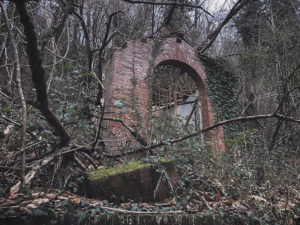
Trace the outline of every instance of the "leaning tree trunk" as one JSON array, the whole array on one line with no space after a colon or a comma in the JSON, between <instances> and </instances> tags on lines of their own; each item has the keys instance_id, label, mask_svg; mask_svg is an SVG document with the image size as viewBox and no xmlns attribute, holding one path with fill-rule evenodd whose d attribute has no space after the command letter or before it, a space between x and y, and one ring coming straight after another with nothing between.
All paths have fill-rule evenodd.
<instances>
[{"instance_id":1,"label":"leaning tree trunk","mask_svg":"<svg viewBox=\"0 0 300 225\"><path fill-rule=\"evenodd\" d=\"M66 146L72 139L63 126L49 107L45 76L45 71L42 65L42 61L40 52L38 48L38 44L37 37L35 32L33 23L31 21L27 11L25 1L21 0L15 0L14 2L19 13L20 17L20 21L24 27L24 31L26 38L27 42L26 51L28 56L30 67L32 74L32 80L36 89L37 99L37 103L35 105L46 119L50 126L52 126L55 131L60 137L62 146Z\"/></svg>"}]
</instances>

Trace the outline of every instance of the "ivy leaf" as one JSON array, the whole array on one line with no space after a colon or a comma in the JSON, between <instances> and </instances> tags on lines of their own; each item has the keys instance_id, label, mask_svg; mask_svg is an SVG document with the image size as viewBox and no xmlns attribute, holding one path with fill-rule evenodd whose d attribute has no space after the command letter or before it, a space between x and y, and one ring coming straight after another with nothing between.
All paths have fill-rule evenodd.
<instances>
[{"instance_id":1,"label":"ivy leaf","mask_svg":"<svg viewBox=\"0 0 300 225\"><path fill-rule=\"evenodd\" d=\"M10 207L5 213L6 216L14 215L16 211L13 207Z\"/></svg>"},{"instance_id":2,"label":"ivy leaf","mask_svg":"<svg viewBox=\"0 0 300 225\"><path fill-rule=\"evenodd\" d=\"M67 207L71 206L71 202L69 200L65 200L61 202L61 206L63 207Z\"/></svg>"},{"instance_id":3,"label":"ivy leaf","mask_svg":"<svg viewBox=\"0 0 300 225\"><path fill-rule=\"evenodd\" d=\"M107 206L108 205L108 201L106 200L101 201L103 202L104 206Z\"/></svg>"},{"instance_id":4,"label":"ivy leaf","mask_svg":"<svg viewBox=\"0 0 300 225\"><path fill-rule=\"evenodd\" d=\"M1 109L3 113L9 113L11 111L9 107L2 107L2 109Z\"/></svg>"},{"instance_id":5,"label":"ivy leaf","mask_svg":"<svg viewBox=\"0 0 300 225\"><path fill-rule=\"evenodd\" d=\"M131 209L133 211L140 211L140 207L139 209L138 205L133 205Z\"/></svg>"},{"instance_id":6,"label":"ivy leaf","mask_svg":"<svg viewBox=\"0 0 300 225\"><path fill-rule=\"evenodd\" d=\"M77 193L78 190L77 187L74 187L73 189L73 193Z\"/></svg>"},{"instance_id":7,"label":"ivy leaf","mask_svg":"<svg viewBox=\"0 0 300 225\"><path fill-rule=\"evenodd\" d=\"M123 103L122 103L119 101L113 101L113 105L115 108L119 108L120 109L124 107Z\"/></svg>"},{"instance_id":8,"label":"ivy leaf","mask_svg":"<svg viewBox=\"0 0 300 225\"><path fill-rule=\"evenodd\" d=\"M162 207L161 211L164 212L166 212L170 210L170 208L168 207Z\"/></svg>"},{"instance_id":9,"label":"ivy leaf","mask_svg":"<svg viewBox=\"0 0 300 225\"><path fill-rule=\"evenodd\" d=\"M77 219L78 219L77 222L78 225L82 224L82 223L87 217L87 212L83 211L82 213L82 211L78 211L76 215Z\"/></svg>"},{"instance_id":10,"label":"ivy leaf","mask_svg":"<svg viewBox=\"0 0 300 225\"><path fill-rule=\"evenodd\" d=\"M82 201L81 203L81 207L89 206L90 203L87 201Z\"/></svg>"}]
</instances>

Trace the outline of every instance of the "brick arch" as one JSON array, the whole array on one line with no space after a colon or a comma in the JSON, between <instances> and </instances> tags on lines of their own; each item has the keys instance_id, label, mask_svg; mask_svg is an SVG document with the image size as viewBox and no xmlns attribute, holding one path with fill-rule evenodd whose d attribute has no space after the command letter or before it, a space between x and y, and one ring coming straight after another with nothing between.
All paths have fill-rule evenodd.
<instances>
[{"instance_id":1,"label":"brick arch","mask_svg":"<svg viewBox=\"0 0 300 225\"><path fill-rule=\"evenodd\" d=\"M150 92L149 77L157 66L165 64L172 64L185 69L195 82L198 87L200 94L202 108L203 126L208 127L214 123L214 116L210 100L207 94L206 81L206 75L193 47L187 43L179 40L175 37L164 38L157 50L157 44L151 39L141 39L133 41L128 41L124 47L115 49L112 60L112 76L105 92L106 104L112 106L112 101L123 101L128 102L130 107L139 112L135 115L127 110L118 109L109 106L108 111L120 118L126 123L136 129L141 135L148 136L147 131L149 127L149 114L148 105L150 98L149 94ZM220 151L225 151L224 142L224 135L222 127L205 134L206 138L214 142L213 149ZM109 126L115 134L126 133L126 129L119 124L111 122ZM156 50L159 54L153 54Z\"/></svg>"},{"instance_id":2,"label":"brick arch","mask_svg":"<svg viewBox=\"0 0 300 225\"><path fill-rule=\"evenodd\" d=\"M156 63L157 63L153 71L158 67L162 65L173 65L182 69L194 80L195 84L197 87L200 94L201 107L202 115L203 126L206 127L212 125L213 119L213 114L208 112L212 111L211 107L210 106L210 102L207 93L205 82L205 73L202 73L204 76L200 76L200 73L203 72L202 68L198 65L199 67L194 68L189 65L185 62L179 61L179 59L173 59L175 58L171 59L165 59L162 61L158 61L157 59ZM162 60L162 57L158 59ZM197 71L198 68L198 73Z\"/></svg>"}]
</instances>

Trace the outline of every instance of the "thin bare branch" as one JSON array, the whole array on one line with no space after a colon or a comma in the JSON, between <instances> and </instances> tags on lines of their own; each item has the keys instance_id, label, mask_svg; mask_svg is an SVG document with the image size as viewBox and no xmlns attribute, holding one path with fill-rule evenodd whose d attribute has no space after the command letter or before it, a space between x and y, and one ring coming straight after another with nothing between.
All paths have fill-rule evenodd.
<instances>
[{"instance_id":1,"label":"thin bare branch","mask_svg":"<svg viewBox=\"0 0 300 225\"><path fill-rule=\"evenodd\" d=\"M230 123L237 122L243 122L257 120L264 119L277 118L277 119L300 124L300 120L295 119L293 118L278 114L264 114L262 115L258 115L243 117L238 117L216 123L213 125L205 128L201 130L185 136L177 138L167 141L162 141L158 143L151 146L147 146L141 147L129 152L125 152L117 155L106 155L103 157L112 158L117 158L122 157L128 155L136 154L142 152L147 151L151 149L156 148L170 144L174 144L197 136L201 134L202 133L207 132L216 128Z\"/></svg>"},{"instance_id":2,"label":"thin bare branch","mask_svg":"<svg viewBox=\"0 0 300 225\"><path fill-rule=\"evenodd\" d=\"M162 2L146 1L142 1L136 0L138 1L130 0L122 0L128 3L135 4L145 4L161 6L178 6L182 7L195 8L200 9L204 12L212 17L214 16L200 5L194 5L185 3L169 2Z\"/></svg>"},{"instance_id":3,"label":"thin bare branch","mask_svg":"<svg viewBox=\"0 0 300 225\"><path fill-rule=\"evenodd\" d=\"M250 1L248 0L238 0L234 6L232 8L223 21L214 31L209 34L206 41L202 43L198 50L200 53L204 53L213 43L216 39L225 25L229 22L246 3Z\"/></svg>"},{"instance_id":4,"label":"thin bare branch","mask_svg":"<svg viewBox=\"0 0 300 225\"><path fill-rule=\"evenodd\" d=\"M25 177L25 151L26 129L26 125L27 115L26 102L22 87L21 74L21 70L20 66L19 55L16 41L15 40L14 35L12 35L9 21L7 13L5 8L3 2L0 1L0 4L2 11L3 16L5 21L8 34L8 38L10 39L12 45L13 51L15 69L15 73L18 92L21 100L21 109L22 113L21 128L22 132L21 137L21 145L20 149L21 157L21 168L20 173L21 179L21 186L24 187Z\"/></svg>"},{"instance_id":5,"label":"thin bare branch","mask_svg":"<svg viewBox=\"0 0 300 225\"><path fill-rule=\"evenodd\" d=\"M0 118L1 118L6 121L20 128L22 127L21 124L18 123L12 120L4 115L3 114L0 110ZM27 133L33 138L36 140L39 140L38 135L37 137L34 133L27 131L25 132Z\"/></svg>"},{"instance_id":6,"label":"thin bare branch","mask_svg":"<svg viewBox=\"0 0 300 225\"><path fill-rule=\"evenodd\" d=\"M147 143L141 135L132 128L125 123L122 119L110 117L104 117L103 120L107 120L121 123L129 132L130 130L131 135L135 137L136 139L141 145L146 146L147 144Z\"/></svg>"},{"instance_id":7,"label":"thin bare branch","mask_svg":"<svg viewBox=\"0 0 300 225\"><path fill-rule=\"evenodd\" d=\"M25 2L15 0L14 2L16 6L20 16L20 21L24 27L24 31L27 41L27 53L32 74L32 78L36 91L37 96L38 108L43 115L47 120L49 124L53 127L56 132L60 137L63 146L67 145L71 140L70 136L61 123L50 109L49 107L48 98L46 87L45 76L45 71L42 65L42 61L40 51L38 47L37 37L35 32L33 23L32 23L27 11L26 7Z\"/></svg>"}]
</instances>

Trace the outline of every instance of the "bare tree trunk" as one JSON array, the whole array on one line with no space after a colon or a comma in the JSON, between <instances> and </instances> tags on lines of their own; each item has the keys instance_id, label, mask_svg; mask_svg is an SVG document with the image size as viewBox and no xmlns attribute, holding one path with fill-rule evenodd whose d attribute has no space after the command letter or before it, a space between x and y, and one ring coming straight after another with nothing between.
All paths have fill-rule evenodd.
<instances>
[{"instance_id":1,"label":"bare tree trunk","mask_svg":"<svg viewBox=\"0 0 300 225\"><path fill-rule=\"evenodd\" d=\"M22 0L15 0L14 2L16 6L20 16L20 21L24 27L24 31L27 41L27 47L26 49L32 74L32 78L34 85L36 89L37 97L37 103L35 105L40 111L46 119L49 124L53 127L55 131L58 135L60 137L62 146L66 146L71 140L70 136L55 115L49 108L47 91L45 77L45 71L42 65L42 61L39 49L38 48L38 44L36 34L34 28L34 26L31 21L27 11L25 2Z\"/></svg>"},{"instance_id":2,"label":"bare tree trunk","mask_svg":"<svg viewBox=\"0 0 300 225\"><path fill-rule=\"evenodd\" d=\"M114 33L109 36L109 35L111 28L112 20L114 16L121 12L122 11L116 11L108 16L108 19L106 23L106 28L104 38L102 42L102 44L99 50L98 69L98 82L99 82L98 86L98 90L97 97L95 103L95 105L99 105L102 106L102 102L101 101L103 97L104 86L103 85L103 65L105 49L112 39L113 37L116 33Z\"/></svg>"},{"instance_id":3,"label":"bare tree trunk","mask_svg":"<svg viewBox=\"0 0 300 225\"><path fill-rule=\"evenodd\" d=\"M15 61L14 63L15 67L15 73L18 91L21 101L22 120L21 125L22 130L21 137L21 150L20 148L21 154L21 167L20 172L21 182L21 186L24 187L25 166L25 150L26 130L26 124L27 116L26 103L22 88L21 78L21 74L19 58L18 53L17 44L15 40L14 35L12 35L10 29L10 25L6 10L3 3L0 0L0 4L2 11L9 38L11 42L13 50L13 54Z\"/></svg>"}]
</instances>

